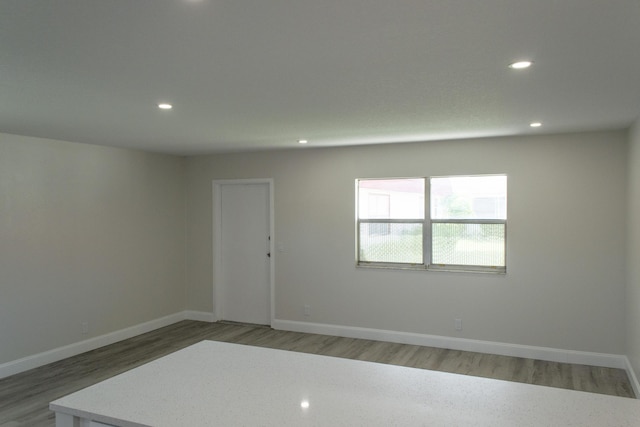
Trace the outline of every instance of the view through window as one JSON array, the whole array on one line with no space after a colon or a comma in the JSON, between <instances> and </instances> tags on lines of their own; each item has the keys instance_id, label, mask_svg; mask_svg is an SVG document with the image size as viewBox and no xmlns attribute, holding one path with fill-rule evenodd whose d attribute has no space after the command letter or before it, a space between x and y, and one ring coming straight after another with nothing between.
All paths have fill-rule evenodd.
<instances>
[{"instance_id":1,"label":"view through window","mask_svg":"<svg viewBox=\"0 0 640 427\"><path fill-rule=\"evenodd\" d=\"M439 269L491 271L504 272L506 268L506 217L507 175L480 175L476 176L457 176L422 178L362 179L357 181L357 204L358 208L357 225L358 265Z\"/></svg>"}]
</instances>

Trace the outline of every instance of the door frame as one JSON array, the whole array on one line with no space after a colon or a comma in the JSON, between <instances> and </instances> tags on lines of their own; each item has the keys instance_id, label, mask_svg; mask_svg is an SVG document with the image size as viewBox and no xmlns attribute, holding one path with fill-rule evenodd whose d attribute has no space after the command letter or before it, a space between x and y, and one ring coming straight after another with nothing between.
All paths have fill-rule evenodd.
<instances>
[{"instance_id":1,"label":"door frame","mask_svg":"<svg viewBox=\"0 0 640 427\"><path fill-rule=\"evenodd\" d=\"M274 182L273 178L259 178L255 179L238 179L212 180L212 191L213 209L212 213L213 225L213 231L212 235L213 241L213 303L214 311L213 316L215 321L223 320L221 314L223 310L222 295L222 291L221 287L216 285L221 281L220 273L221 261L221 232L222 228L221 215L222 206L221 201L221 193L220 188L225 185L267 184L269 195L268 199L269 225L269 233L270 237L269 246L269 250L271 255L269 259L269 275L270 325L272 325L275 317L275 278L274 223Z\"/></svg>"}]
</instances>

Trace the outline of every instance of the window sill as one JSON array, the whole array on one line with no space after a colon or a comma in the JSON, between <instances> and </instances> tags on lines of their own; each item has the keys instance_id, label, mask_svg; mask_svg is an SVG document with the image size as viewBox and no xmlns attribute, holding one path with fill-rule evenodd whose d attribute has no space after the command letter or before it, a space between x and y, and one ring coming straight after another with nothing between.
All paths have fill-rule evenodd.
<instances>
[{"instance_id":1,"label":"window sill","mask_svg":"<svg viewBox=\"0 0 640 427\"><path fill-rule=\"evenodd\" d=\"M506 275L506 268L470 268L446 266L426 266L422 264L367 264L357 263L355 268L372 269L395 270L424 271L433 272L464 273L476 273L483 274Z\"/></svg>"}]
</instances>

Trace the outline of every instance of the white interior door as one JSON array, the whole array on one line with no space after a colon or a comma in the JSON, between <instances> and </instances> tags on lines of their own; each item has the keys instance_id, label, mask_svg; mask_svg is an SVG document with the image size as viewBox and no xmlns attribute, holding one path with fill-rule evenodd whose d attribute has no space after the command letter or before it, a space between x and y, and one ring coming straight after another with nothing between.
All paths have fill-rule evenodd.
<instances>
[{"instance_id":1,"label":"white interior door","mask_svg":"<svg viewBox=\"0 0 640 427\"><path fill-rule=\"evenodd\" d=\"M271 280L270 203L270 184L266 183L226 183L218 185L219 242L216 246L219 252L217 282L216 299L217 318L224 320L257 324L271 324Z\"/></svg>"}]
</instances>

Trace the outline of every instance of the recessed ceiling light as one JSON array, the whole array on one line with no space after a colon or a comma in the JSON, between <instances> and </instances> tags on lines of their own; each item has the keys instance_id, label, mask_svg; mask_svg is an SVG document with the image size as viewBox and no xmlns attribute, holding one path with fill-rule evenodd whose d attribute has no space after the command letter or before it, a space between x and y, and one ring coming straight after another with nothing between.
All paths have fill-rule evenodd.
<instances>
[{"instance_id":1,"label":"recessed ceiling light","mask_svg":"<svg viewBox=\"0 0 640 427\"><path fill-rule=\"evenodd\" d=\"M165 110L169 110L172 109L172 105L168 103L160 103L159 105L158 103L158 108Z\"/></svg>"},{"instance_id":2,"label":"recessed ceiling light","mask_svg":"<svg viewBox=\"0 0 640 427\"><path fill-rule=\"evenodd\" d=\"M309 141L305 139L302 139L298 140L298 143L301 144L307 144L308 142Z\"/></svg>"},{"instance_id":3,"label":"recessed ceiling light","mask_svg":"<svg viewBox=\"0 0 640 427\"><path fill-rule=\"evenodd\" d=\"M515 69L517 70L529 68L533 63L532 61L519 61L517 62L511 63L509 66L509 68Z\"/></svg>"},{"instance_id":4,"label":"recessed ceiling light","mask_svg":"<svg viewBox=\"0 0 640 427\"><path fill-rule=\"evenodd\" d=\"M535 128L541 127L542 125L542 123L540 122L532 122L531 124L530 122L530 127Z\"/></svg>"}]
</instances>

